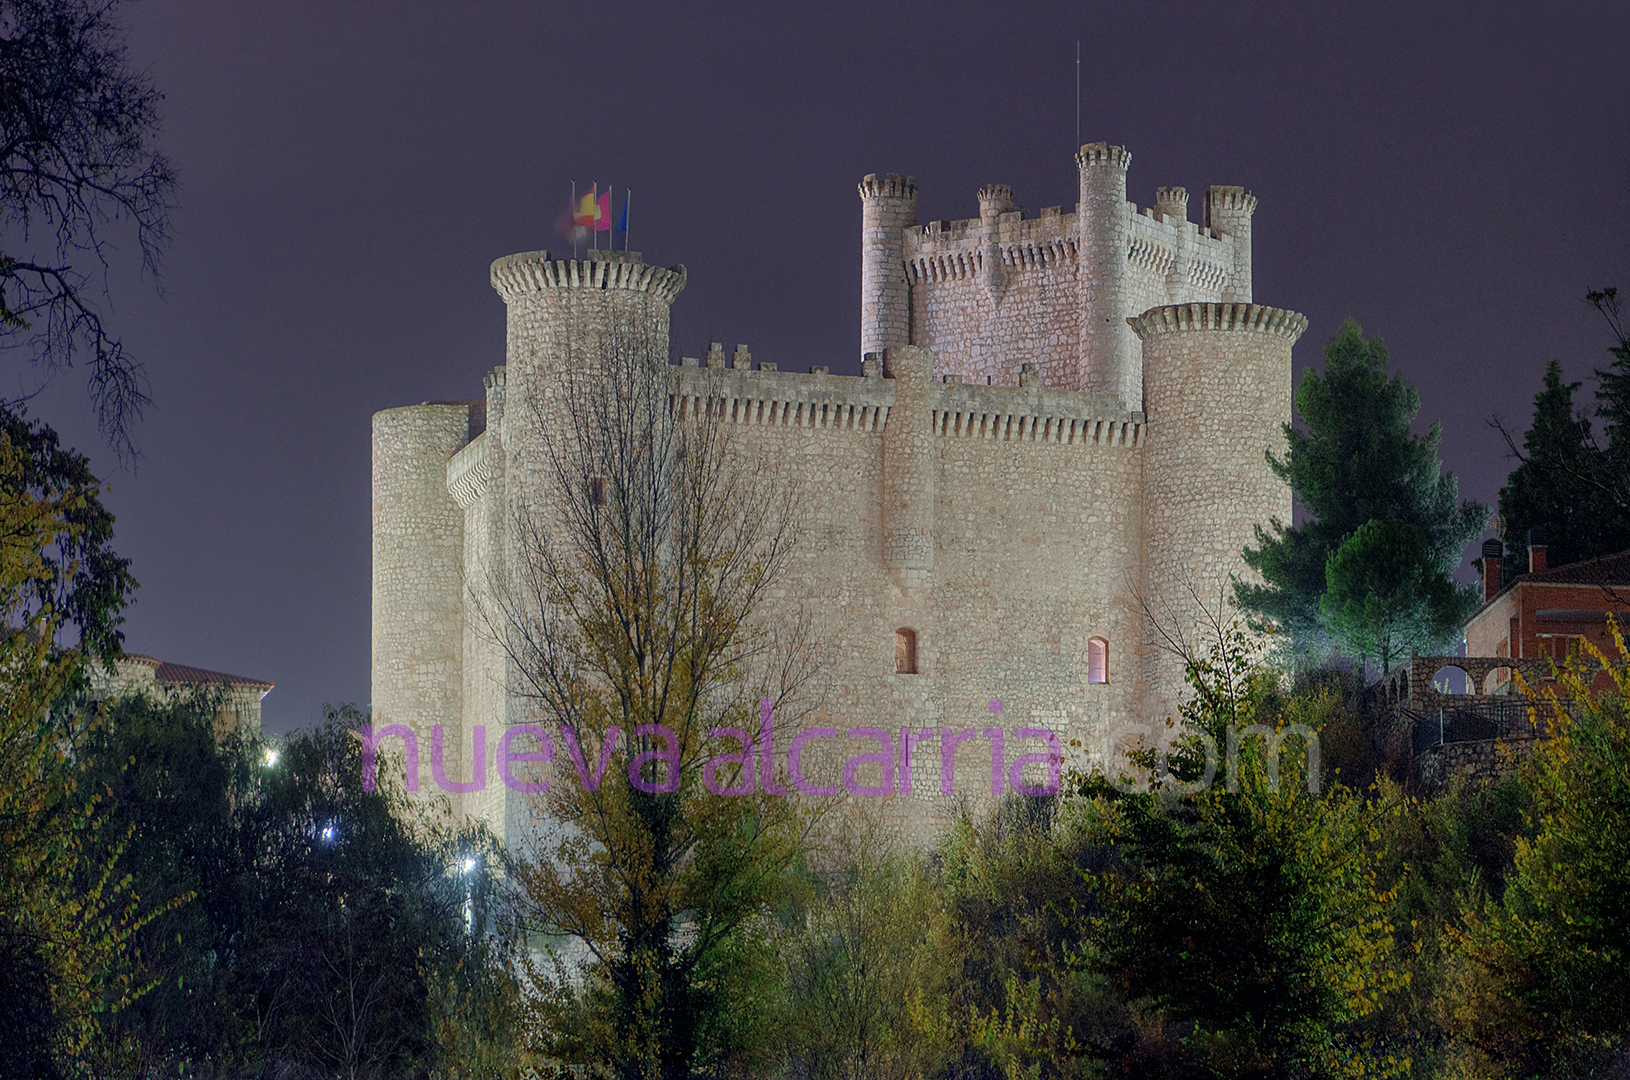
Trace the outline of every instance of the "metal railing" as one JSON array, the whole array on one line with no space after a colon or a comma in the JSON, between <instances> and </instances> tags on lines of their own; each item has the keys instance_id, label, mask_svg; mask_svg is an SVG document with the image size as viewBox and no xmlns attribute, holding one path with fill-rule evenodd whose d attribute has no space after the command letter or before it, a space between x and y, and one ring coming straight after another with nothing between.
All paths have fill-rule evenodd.
<instances>
[{"instance_id":1,"label":"metal railing","mask_svg":"<svg viewBox=\"0 0 1630 1080\"><path fill-rule=\"evenodd\" d=\"M1413 720L1413 752L1418 755L1431 748L1442 744L1503 739L1524 739L1536 737L1539 733L1529 716L1530 702L1525 698L1482 699L1450 704L1422 713L1408 713Z\"/></svg>"}]
</instances>

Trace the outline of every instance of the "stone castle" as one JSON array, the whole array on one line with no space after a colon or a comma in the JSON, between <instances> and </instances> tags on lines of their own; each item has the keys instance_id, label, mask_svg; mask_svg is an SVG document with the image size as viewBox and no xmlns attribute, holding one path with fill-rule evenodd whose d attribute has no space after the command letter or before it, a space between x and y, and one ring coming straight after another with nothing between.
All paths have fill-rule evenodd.
<instances>
[{"instance_id":1,"label":"stone castle","mask_svg":"<svg viewBox=\"0 0 1630 1080\"><path fill-rule=\"evenodd\" d=\"M1258 523L1291 517L1291 495L1264 461L1290 418L1292 346L1307 324L1302 315L1252 303L1251 223L1257 200L1240 187L1212 186L1199 223L1191 222L1183 188L1159 188L1152 209L1127 201L1128 152L1099 142L1079 150L1079 207L1026 216L1003 184L981 188L977 219L919 224L914 178L869 175L859 184L862 218L861 376L786 372L720 346L670 369L677 410L720 402L739 446L774 457L799 486L810 524L784 595L820 615L832 662L823 707L810 726L1005 730L1007 762L1044 747L1018 729L1050 728L1073 755L1099 753L1112 732L1158 734L1183 692L1181 663L1151 643L1148 610L1180 622L1245 568L1238 555ZM520 714L503 650L473 617L469 583L484 581L514 547L514 510L537 494L518 403L544 395L563 375L569 345L635 327L668 350L669 307L686 284L685 269L646 266L637 253L592 252L580 261L534 252L498 259L490 275L509 312L506 362L486 376L484 399L389 409L373 417L373 724L403 724L418 732L422 762L436 724L446 731L446 775L470 779L473 726L487 727L485 788L453 797L455 806L514 837L522 803L493 778L496 736ZM919 768L910 792L871 801L908 840L928 841L962 806L992 801L991 740L954 747L955 793L944 794L937 769Z\"/></svg>"}]
</instances>

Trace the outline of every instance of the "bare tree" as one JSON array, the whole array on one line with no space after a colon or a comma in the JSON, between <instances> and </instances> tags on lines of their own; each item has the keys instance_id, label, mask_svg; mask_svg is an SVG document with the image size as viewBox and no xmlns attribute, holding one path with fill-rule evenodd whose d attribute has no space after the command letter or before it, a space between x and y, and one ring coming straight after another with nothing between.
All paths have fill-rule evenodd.
<instances>
[{"instance_id":1,"label":"bare tree","mask_svg":"<svg viewBox=\"0 0 1630 1080\"><path fill-rule=\"evenodd\" d=\"M90 353L89 387L103 431L120 454L131 453L131 427L146 399L140 367L105 323L93 296L92 280L108 271L109 226L121 222L132 229L144 272L153 272L168 236L176 179L167 159L152 147L161 95L127 64L121 29L112 18L118 0L0 0L0 347L27 347L45 376L70 364L80 350Z\"/></svg>"},{"instance_id":2,"label":"bare tree","mask_svg":"<svg viewBox=\"0 0 1630 1080\"><path fill-rule=\"evenodd\" d=\"M707 404L692 415L676 415L668 366L650 338L629 327L581 346L566 376L524 401L539 483L535 503L517 513L509 576L490 589L492 609L523 694L540 720L559 725L554 787L540 799L552 831L516 873L535 930L575 944L532 972L545 992L539 1048L556 1058L607 1064L619 1077L679 1080L697 1070L711 1073L746 1052L724 1019L735 1004L727 956L749 946L784 873L804 846L808 823L779 791L764 736L810 706L815 663L807 619L768 607L799 532L795 503L771 466L735 444L718 408ZM626 759L611 766L620 739Z\"/></svg>"}]
</instances>

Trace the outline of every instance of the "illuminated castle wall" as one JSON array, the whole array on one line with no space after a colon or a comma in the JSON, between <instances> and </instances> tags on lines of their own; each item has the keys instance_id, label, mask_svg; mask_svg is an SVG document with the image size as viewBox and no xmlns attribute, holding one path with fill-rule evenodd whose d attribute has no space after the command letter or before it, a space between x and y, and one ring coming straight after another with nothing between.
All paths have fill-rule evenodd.
<instances>
[{"instance_id":1,"label":"illuminated castle wall","mask_svg":"<svg viewBox=\"0 0 1630 1080\"><path fill-rule=\"evenodd\" d=\"M980 190L978 219L918 224L914 178L867 176L862 182L861 376L782 372L737 347L672 367L675 408L720 401L744 452L770 456L809 512L783 601L815 612L831 660L824 708L808 725L1004 729L1008 761L1043 748L1017 729L1047 727L1091 753L1109 732L1142 724L1161 730L1183 690L1180 665L1151 644L1143 608L1192 618L1195 594L1216 598L1258 523L1291 515L1291 495L1264 461L1290 417L1292 346L1307 324L1300 314L1252 304L1250 226L1256 200L1238 187L1212 187L1201 224L1186 220L1187 192L1162 187L1151 210L1126 201L1127 151L1097 143L1080 149L1080 207L1026 218L1002 184ZM471 588L514 555L513 509L535 498L542 473L519 404L547 414L569 343L633 333L667 351L669 306L685 285L685 269L646 267L637 253L595 252L575 261L537 252L497 260L491 279L508 306L508 354L477 401L409 406L376 414L373 425L373 723L410 725L426 758L434 725L446 731L446 774L469 779L472 727L486 725L489 784L455 803L505 831L522 811L498 782L490 759L502 728L520 716L504 654L473 614ZM989 740L979 738L955 750L956 794L943 795L937 768L917 770L911 792L871 801L906 840L927 842L963 804L992 800ZM915 641L915 672L896 670L902 630ZM817 762L819 784L836 784L836 764Z\"/></svg>"}]
</instances>

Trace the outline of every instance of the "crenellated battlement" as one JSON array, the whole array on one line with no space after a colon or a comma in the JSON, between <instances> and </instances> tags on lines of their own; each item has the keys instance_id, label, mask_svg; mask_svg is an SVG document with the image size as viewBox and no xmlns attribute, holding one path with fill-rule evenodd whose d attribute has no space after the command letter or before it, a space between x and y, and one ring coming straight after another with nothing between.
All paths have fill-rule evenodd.
<instances>
[{"instance_id":1,"label":"crenellated battlement","mask_svg":"<svg viewBox=\"0 0 1630 1080\"><path fill-rule=\"evenodd\" d=\"M1217 227L1216 216L1235 215L1248 216L1254 213L1258 203L1257 198L1240 186L1214 185L1208 191L1205 202L1206 212L1206 226L1213 228Z\"/></svg>"},{"instance_id":2,"label":"crenellated battlement","mask_svg":"<svg viewBox=\"0 0 1630 1080\"><path fill-rule=\"evenodd\" d=\"M673 404L678 417L698 415L711 403L728 423L753 426L882 433L895 403L897 381L877 374L858 376L832 375L824 366L807 373L781 372L769 363L756 368L703 367L692 357L674 369ZM1127 410L1114 395L1065 390L964 383L958 374L934 381L931 393L932 430L936 436L1083 446L1137 446L1144 421L1143 413Z\"/></svg>"},{"instance_id":3,"label":"crenellated battlement","mask_svg":"<svg viewBox=\"0 0 1630 1080\"><path fill-rule=\"evenodd\" d=\"M917 194L917 182L915 176L895 174L888 174L880 178L877 174L867 174L858 185L860 195L864 199L891 198L914 199Z\"/></svg>"},{"instance_id":4,"label":"crenellated battlement","mask_svg":"<svg viewBox=\"0 0 1630 1080\"><path fill-rule=\"evenodd\" d=\"M1157 187L1154 213L1164 219L1173 219L1177 221L1186 221L1189 198L1187 190L1179 185L1168 187Z\"/></svg>"},{"instance_id":5,"label":"crenellated battlement","mask_svg":"<svg viewBox=\"0 0 1630 1080\"><path fill-rule=\"evenodd\" d=\"M495 261L490 270L492 284L507 304L522 295L560 289L624 290L649 294L669 304L683 289L687 279L686 267L679 265L666 269L645 265L639 252L597 251L586 253L583 259L561 259L553 257L546 250L506 256Z\"/></svg>"},{"instance_id":6,"label":"crenellated battlement","mask_svg":"<svg viewBox=\"0 0 1630 1080\"><path fill-rule=\"evenodd\" d=\"M1262 305L1237 303L1191 303L1153 308L1127 321L1139 338L1146 340L1154 335L1195 331L1253 331L1296 341L1307 328L1307 318L1300 313Z\"/></svg>"},{"instance_id":7,"label":"crenellated battlement","mask_svg":"<svg viewBox=\"0 0 1630 1080\"><path fill-rule=\"evenodd\" d=\"M933 431L940 437L988 439L998 441L1048 443L1075 446L1137 446L1144 421L1143 413L1127 410L1114 395L1028 386L1012 387L964 383L958 375L948 375L940 385L933 404Z\"/></svg>"},{"instance_id":8,"label":"crenellated battlement","mask_svg":"<svg viewBox=\"0 0 1630 1080\"><path fill-rule=\"evenodd\" d=\"M1131 156L1126 147L1109 145L1106 141L1082 145L1076 156L1078 166L1084 167L1091 166L1117 167L1123 171L1129 167Z\"/></svg>"}]
</instances>

